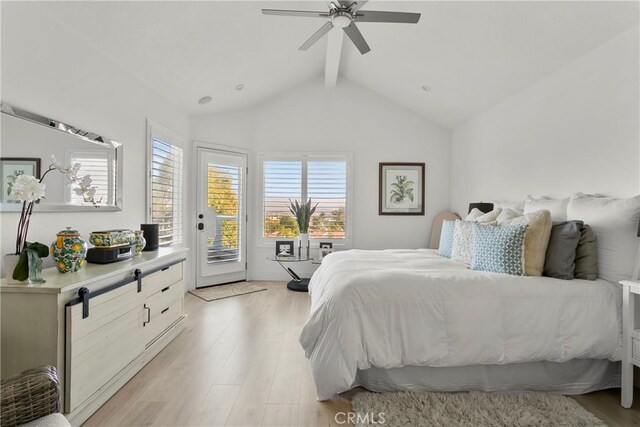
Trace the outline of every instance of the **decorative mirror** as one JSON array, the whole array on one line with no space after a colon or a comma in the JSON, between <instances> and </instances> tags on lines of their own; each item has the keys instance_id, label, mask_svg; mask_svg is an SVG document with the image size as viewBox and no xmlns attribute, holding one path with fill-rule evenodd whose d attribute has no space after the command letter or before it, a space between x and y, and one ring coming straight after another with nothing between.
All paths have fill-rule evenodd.
<instances>
[{"instance_id":1,"label":"decorative mirror","mask_svg":"<svg viewBox=\"0 0 640 427\"><path fill-rule=\"evenodd\" d=\"M2 101L0 105L1 114L0 189L0 212L21 211L22 203L11 198L11 189L18 176L23 174L32 175L39 179L44 176L43 182L46 186L45 195L34 207L34 211L116 211L122 209L122 190L123 186L122 167L123 148L121 143L97 134L79 129L71 125L21 109ZM55 169L48 172L52 164Z\"/></svg>"}]
</instances>

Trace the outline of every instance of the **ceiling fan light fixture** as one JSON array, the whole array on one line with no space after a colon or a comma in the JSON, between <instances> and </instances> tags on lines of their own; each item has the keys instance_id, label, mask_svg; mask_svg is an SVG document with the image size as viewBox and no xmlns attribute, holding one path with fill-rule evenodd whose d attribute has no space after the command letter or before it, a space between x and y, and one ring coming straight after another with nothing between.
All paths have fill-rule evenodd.
<instances>
[{"instance_id":1,"label":"ceiling fan light fixture","mask_svg":"<svg viewBox=\"0 0 640 427\"><path fill-rule=\"evenodd\" d=\"M349 26L353 20L352 15L347 12L340 11L331 15L331 21L334 27L341 28L345 28Z\"/></svg>"},{"instance_id":2,"label":"ceiling fan light fixture","mask_svg":"<svg viewBox=\"0 0 640 427\"><path fill-rule=\"evenodd\" d=\"M212 101L212 97L210 96L204 96L198 100L198 104L203 105L207 104Z\"/></svg>"}]
</instances>

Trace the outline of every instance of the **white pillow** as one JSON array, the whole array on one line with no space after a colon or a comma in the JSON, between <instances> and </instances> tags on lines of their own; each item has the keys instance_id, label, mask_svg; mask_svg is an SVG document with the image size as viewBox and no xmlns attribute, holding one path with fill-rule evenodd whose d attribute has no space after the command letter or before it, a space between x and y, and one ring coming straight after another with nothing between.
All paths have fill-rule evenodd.
<instances>
[{"instance_id":1,"label":"white pillow","mask_svg":"<svg viewBox=\"0 0 640 427\"><path fill-rule=\"evenodd\" d=\"M513 209L509 208L504 208L498 216L497 219L497 225L499 226L504 225L508 222L523 215L523 213Z\"/></svg>"},{"instance_id":2,"label":"white pillow","mask_svg":"<svg viewBox=\"0 0 640 427\"><path fill-rule=\"evenodd\" d=\"M545 197L535 197L531 195L528 195L524 207L524 214L525 214L540 210L546 210L550 211L552 221L567 221L567 206L569 202L570 198L560 199L553 199Z\"/></svg>"},{"instance_id":3,"label":"white pillow","mask_svg":"<svg viewBox=\"0 0 640 427\"><path fill-rule=\"evenodd\" d=\"M498 208L507 209L511 209L517 212L519 212L519 214L523 214L525 202L523 201L495 201L491 202L494 204L494 209Z\"/></svg>"},{"instance_id":4,"label":"white pillow","mask_svg":"<svg viewBox=\"0 0 640 427\"><path fill-rule=\"evenodd\" d=\"M455 225L451 257L452 260L464 263L469 266L471 263L473 252L473 227L472 229L473 222L471 222L456 220Z\"/></svg>"},{"instance_id":5,"label":"white pillow","mask_svg":"<svg viewBox=\"0 0 640 427\"><path fill-rule=\"evenodd\" d=\"M592 228L597 238L597 246L599 277L614 282L631 278L637 257L639 239L637 236L638 224L640 217L640 195L627 199L620 199L592 197L579 193L571 197L567 209L567 216L569 220L581 220Z\"/></svg>"},{"instance_id":6,"label":"white pillow","mask_svg":"<svg viewBox=\"0 0 640 427\"><path fill-rule=\"evenodd\" d=\"M465 219L465 221L469 221L476 222L483 224L489 224L493 225L502 211L502 209L498 207L487 213L484 213L475 207L468 215Z\"/></svg>"},{"instance_id":7,"label":"white pillow","mask_svg":"<svg viewBox=\"0 0 640 427\"><path fill-rule=\"evenodd\" d=\"M464 221L474 221L478 218L484 215L484 213L477 208L473 208L469 213L464 219Z\"/></svg>"}]
</instances>

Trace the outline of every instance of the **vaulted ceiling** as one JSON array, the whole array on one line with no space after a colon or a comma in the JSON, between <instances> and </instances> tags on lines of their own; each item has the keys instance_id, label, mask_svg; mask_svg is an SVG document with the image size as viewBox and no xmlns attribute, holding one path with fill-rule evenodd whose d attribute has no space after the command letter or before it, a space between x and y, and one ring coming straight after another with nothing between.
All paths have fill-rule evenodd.
<instances>
[{"instance_id":1,"label":"vaulted ceiling","mask_svg":"<svg viewBox=\"0 0 640 427\"><path fill-rule=\"evenodd\" d=\"M449 128L453 128L548 75L639 23L638 2L457 2L379 1L371 0L362 9L420 12L423 16L417 25L362 23L358 25L373 51L362 56L346 38L342 48L337 87L329 90L340 90L340 77L347 78ZM38 7L66 25L182 109L191 114L211 113L248 107L323 75L327 50L327 36L305 53L296 49L324 22L322 18L302 18L267 16L261 15L261 8L327 10L328 2L316 1L108 2L62 2L35 3L26 7ZM208 94L214 99L208 105L198 105L198 99ZM234 88L239 84L245 85L241 92Z\"/></svg>"}]
</instances>

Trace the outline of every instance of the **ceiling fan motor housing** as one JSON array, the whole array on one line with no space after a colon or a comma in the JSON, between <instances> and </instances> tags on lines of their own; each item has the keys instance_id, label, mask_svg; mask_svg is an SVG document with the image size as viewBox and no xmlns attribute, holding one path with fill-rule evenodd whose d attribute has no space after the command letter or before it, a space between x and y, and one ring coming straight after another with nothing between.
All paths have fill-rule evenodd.
<instances>
[{"instance_id":1,"label":"ceiling fan motor housing","mask_svg":"<svg viewBox=\"0 0 640 427\"><path fill-rule=\"evenodd\" d=\"M341 28L345 28L349 26L353 20L353 16L347 11L339 10L331 14L331 21L334 27Z\"/></svg>"}]
</instances>

